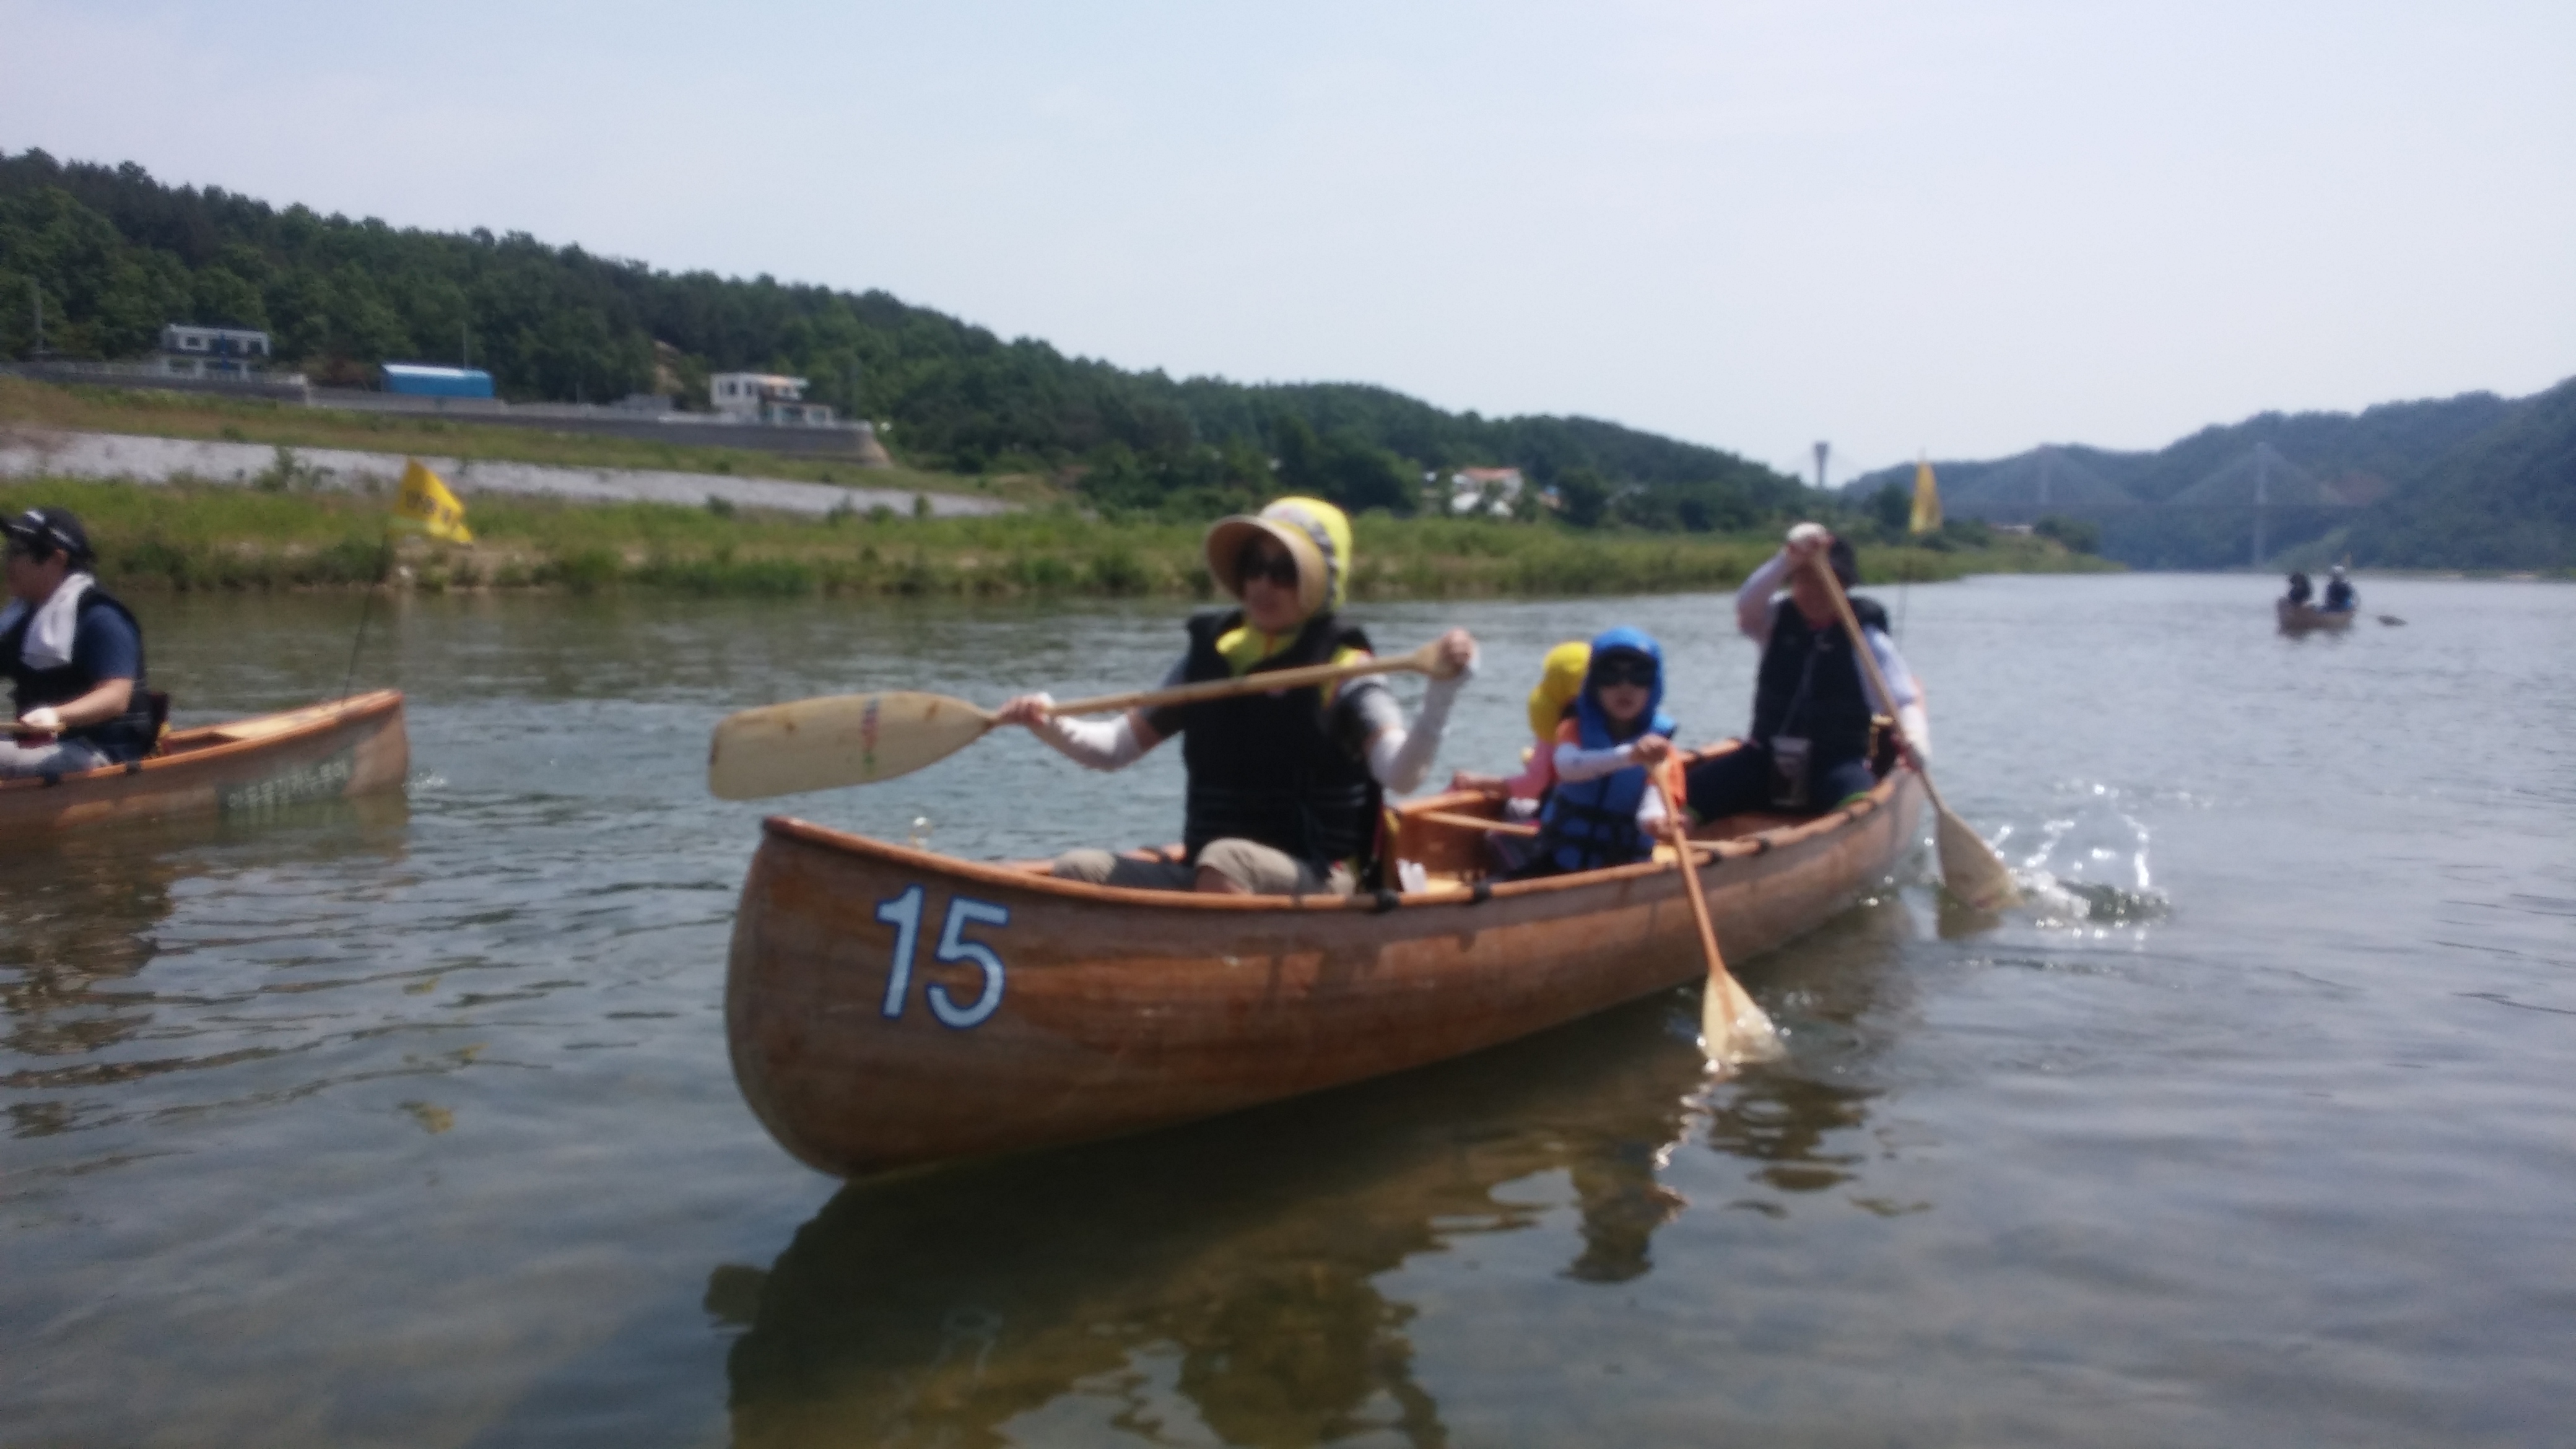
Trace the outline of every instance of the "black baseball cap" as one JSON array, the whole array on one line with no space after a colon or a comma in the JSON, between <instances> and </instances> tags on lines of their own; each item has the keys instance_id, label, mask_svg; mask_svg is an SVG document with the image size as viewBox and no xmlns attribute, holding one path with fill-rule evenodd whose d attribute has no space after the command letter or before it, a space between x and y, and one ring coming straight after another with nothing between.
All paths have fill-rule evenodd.
<instances>
[{"instance_id":1,"label":"black baseball cap","mask_svg":"<svg viewBox=\"0 0 2576 1449\"><path fill-rule=\"evenodd\" d=\"M66 553L74 564L89 562L93 556L85 529L76 515L64 508L48 506L29 509L0 521L0 530L13 545L41 559L58 551Z\"/></svg>"}]
</instances>

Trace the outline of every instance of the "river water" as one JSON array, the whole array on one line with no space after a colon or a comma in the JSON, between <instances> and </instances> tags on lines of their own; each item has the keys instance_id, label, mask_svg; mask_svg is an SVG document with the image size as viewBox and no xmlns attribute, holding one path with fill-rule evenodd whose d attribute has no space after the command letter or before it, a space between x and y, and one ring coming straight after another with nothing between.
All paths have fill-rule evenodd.
<instances>
[{"instance_id":1,"label":"river water","mask_svg":"<svg viewBox=\"0 0 2576 1449\"><path fill-rule=\"evenodd\" d=\"M1095 692L1151 681L1177 649L1179 610L1162 604L931 608L619 599L417 599L378 619L358 675L410 691L409 800L309 808L258 821L20 845L0 858L0 1441L9 1444L1169 1444L2524 1444L2564 1442L2576 1413L2576 1116L2576 588L2504 583L2366 580L2367 620L2348 637L2278 638L2261 578L1986 578L1887 598L1934 705L1938 773L1956 809L2080 893L1983 931L1943 914L1921 871L1740 975L1790 1033L1787 1060L1713 1082L1693 1045L1695 994L1679 991L1461 1062L1175 1132L848 1187L809 1173L773 1145L735 1095L722 1042L721 979L730 916L761 812L705 796L706 731L741 704L870 687ZM1178 759L1094 777L1012 734L889 785L786 802L809 817L977 856L1171 837L1178 819ZM1556 640L1635 621L1667 641L1688 739L1740 728L1755 653L1709 597L1367 608L1380 642L1405 647L1454 620L1486 645L1443 767L1509 765L1538 656ZM189 720L283 706L337 691L355 599L146 598L154 670Z\"/></svg>"}]
</instances>

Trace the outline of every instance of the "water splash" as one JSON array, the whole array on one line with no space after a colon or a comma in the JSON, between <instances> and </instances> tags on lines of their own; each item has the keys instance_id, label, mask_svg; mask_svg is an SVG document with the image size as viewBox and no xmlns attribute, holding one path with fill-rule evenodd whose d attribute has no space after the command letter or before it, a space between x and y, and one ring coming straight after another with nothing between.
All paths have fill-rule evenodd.
<instances>
[{"instance_id":1,"label":"water splash","mask_svg":"<svg viewBox=\"0 0 2576 1449\"><path fill-rule=\"evenodd\" d=\"M2059 807L2016 847L2017 828L2007 823L1991 840L2006 861L2023 900L2009 913L2044 928L2133 925L2162 920L2170 914L2170 900L2155 888L2150 853L2152 830L2128 808L2118 787L2081 781L2061 784Z\"/></svg>"}]
</instances>

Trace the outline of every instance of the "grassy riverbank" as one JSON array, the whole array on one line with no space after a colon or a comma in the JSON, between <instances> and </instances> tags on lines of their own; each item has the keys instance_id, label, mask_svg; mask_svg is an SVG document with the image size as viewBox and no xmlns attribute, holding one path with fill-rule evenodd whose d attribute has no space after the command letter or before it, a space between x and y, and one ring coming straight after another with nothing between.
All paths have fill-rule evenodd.
<instances>
[{"instance_id":1,"label":"grassy riverbank","mask_svg":"<svg viewBox=\"0 0 2576 1449\"><path fill-rule=\"evenodd\" d=\"M54 503L80 513L101 553L102 575L119 589L267 589L364 586L383 577L419 589L651 589L716 594L887 596L1212 595L1194 524L1109 524L1062 507L983 517L929 519L882 512L821 518L655 504L581 504L484 494L469 499L476 545L464 548L397 532L392 573L377 573L389 499L368 493L190 484L159 486L63 480L0 483L0 511ZM1363 598L1529 596L1697 590L1732 586L1776 547L1774 538L1599 532L1491 521L1368 518L1358 520L1353 595ZM1864 570L1874 581L1951 579L1972 573L2089 571L2113 568L2042 539L2008 536L1981 550L1864 549Z\"/></svg>"},{"instance_id":2,"label":"grassy riverbank","mask_svg":"<svg viewBox=\"0 0 2576 1449\"><path fill-rule=\"evenodd\" d=\"M317 408L269 400L42 383L0 376L0 429L77 431L517 462L585 468L667 471L774 478L848 486L996 497L1018 502L1045 502L1056 496L1053 486L1035 475L966 476L903 467L864 468L849 460L803 458L748 449L671 444L467 421L462 419Z\"/></svg>"}]
</instances>

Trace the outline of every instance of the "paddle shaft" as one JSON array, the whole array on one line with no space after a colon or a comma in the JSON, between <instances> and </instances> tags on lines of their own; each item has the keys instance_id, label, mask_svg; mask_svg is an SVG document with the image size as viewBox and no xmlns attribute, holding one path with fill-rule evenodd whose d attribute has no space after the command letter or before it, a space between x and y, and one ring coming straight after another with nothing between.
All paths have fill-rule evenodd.
<instances>
[{"instance_id":1,"label":"paddle shaft","mask_svg":"<svg viewBox=\"0 0 2576 1449\"><path fill-rule=\"evenodd\" d=\"M1656 789L1663 799L1665 832L1676 853L1676 869L1681 876L1709 971L1713 991L1721 982L1734 990L1739 990L1727 969L1714 932L1713 918L1701 889L1686 825L1680 812L1680 805L1658 772L1653 776Z\"/></svg>"},{"instance_id":2,"label":"paddle shaft","mask_svg":"<svg viewBox=\"0 0 2576 1449\"><path fill-rule=\"evenodd\" d=\"M1182 705L1258 693L1268 693L1379 674L1411 671L1439 677L1439 646L1435 641L1404 655L1252 673L1234 678L1098 697L1055 704L1046 712L1057 717Z\"/></svg>"},{"instance_id":3,"label":"paddle shaft","mask_svg":"<svg viewBox=\"0 0 2576 1449\"><path fill-rule=\"evenodd\" d=\"M1702 891L1692 842L1688 839L1682 799L1668 784L1664 768L1649 770L1649 779L1663 801L1665 833L1675 852L1677 871L1692 914L1708 970L1707 997L1720 1008L1715 1014L1703 1008L1704 1047L1713 1058L1732 1055L1731 1042L1717 1040L1708 1029L1709 1022L1722 1019L1730 1038L1737 1024L1759 1022L1762 1033L1773 1040L1767 1045L1776 1046L1776 1030L1727 969L1714 930L1713 918Z\"/></svg>"}]
</instances>

